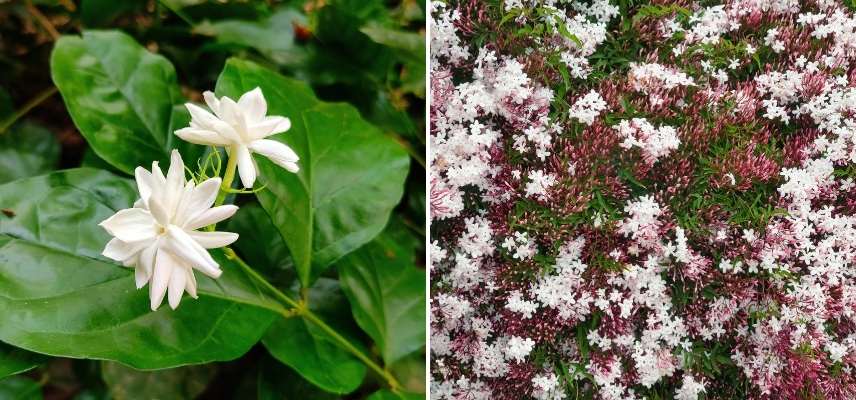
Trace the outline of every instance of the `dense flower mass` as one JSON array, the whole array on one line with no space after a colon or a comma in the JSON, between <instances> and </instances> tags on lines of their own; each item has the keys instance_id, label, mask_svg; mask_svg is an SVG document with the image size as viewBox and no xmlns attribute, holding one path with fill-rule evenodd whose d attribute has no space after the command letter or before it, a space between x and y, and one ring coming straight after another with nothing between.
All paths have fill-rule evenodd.
<instances>
[{"instance_id":1,"label":"dense flower mass","mask_svg":"<svg viewBox=\"0 0 856 400\"><path fill-rule=\"evenodd\" d=\"M636 2L531 0L491 1L460 0L434 3L431 10L430 202L431 228L431 392L434 399L633 399L637 398L714 399L856 399L856 69L856 15L843 3L825 0L756 0L655 2L640 6Z\"/></svg>"}]
</instances>

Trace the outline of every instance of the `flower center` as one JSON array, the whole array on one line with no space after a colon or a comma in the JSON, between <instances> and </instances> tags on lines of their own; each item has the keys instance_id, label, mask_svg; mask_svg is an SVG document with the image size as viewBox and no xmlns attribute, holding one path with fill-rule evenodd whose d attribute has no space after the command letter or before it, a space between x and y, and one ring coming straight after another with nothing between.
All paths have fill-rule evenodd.
<instances>
[{"instance_id":1,"label":"flower center","mask_svg":"<svg viewBox=\"0 0 856 400\"><path fill-rule=\"evenodd\" d=\"M157 234L158 236L163 235L166 233L166 227L162 226L159 224L157 224L157 229L156 227Z\"/></svg>"}]
</instances>

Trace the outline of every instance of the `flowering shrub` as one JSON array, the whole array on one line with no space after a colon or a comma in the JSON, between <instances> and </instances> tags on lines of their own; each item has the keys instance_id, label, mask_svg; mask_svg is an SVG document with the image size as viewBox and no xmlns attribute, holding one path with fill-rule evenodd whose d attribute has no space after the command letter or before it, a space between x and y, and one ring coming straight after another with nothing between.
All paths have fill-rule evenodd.
<instances>
[{"instance_id":1,"label":"flowering shrub","mask_svg":"<svg viewBox=\"0 0 856 400\"><path fill-rule=\"evenodd\" d=\"M842 3L830 1L749 0L664 2L519 0L461 1L434 2L430 10L431 54L430 154L431 394L434 399L632 399L856 399L856 168L856 15Z\"/></svg>"},{"instance_id":2,"label":"flowering shrub","mask_svg":"<svg viewBox=\"0 0 856 400\"><path fill-rule=\"evenodd\" d=\"M21 42L5 41L8 25L33 16L48 39L43 63L26 63L23 69L55 84L31 102L22 101L15 112L0 103L0 166L9 166L0 177L0 398L117 399L268 398L407 400L425 397L425 272L423 268L424 174L416 132L421 121L424 36L416 31L424 20L419 3L390 7L380 1L328 1L310 5L257 2L211 2L195 8L182 2L108 2L83 0L81 16L62 4L34 6L30 1L0 5L0 46L9 60L32 50ZM2 79L18 99L33 88L35 82L12 82ZM342 42L373 52L371 60L351 57ZM99 15L125 29L90 29ZM355 73L371 81L354 84ZM255 18L231 18L238 11Z\"/></svg>"}]
</instances>

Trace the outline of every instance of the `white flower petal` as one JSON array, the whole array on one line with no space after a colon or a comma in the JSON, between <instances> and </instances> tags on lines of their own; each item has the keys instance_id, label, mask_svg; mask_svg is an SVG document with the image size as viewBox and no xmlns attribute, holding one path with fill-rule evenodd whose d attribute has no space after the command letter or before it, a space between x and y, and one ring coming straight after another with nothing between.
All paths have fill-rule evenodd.
<instances>
[{"instance_id":1,"label":"white flower petal","mask_svg":"<svg viewBox=\"0 0 856 400\"><path fill-rule=\"evenodd\" d=\"M250 134L250 139L254 140L261 139L269 136L287 131L291 128L291 123L289 118L278 116L269 116L264 118L261 122L248 126Z\"/></svg>"},{"instance_id":2,"label":"white flower petal","mask_svg":"<svg viewBox=\"0 0 856 400\"><path fill-rule=\"evenodd\" d=\"M121 210L100 224L108 233L124 242L135 242L153 239L156 234L155 219L148 211L137 208L126 209Z\"/></svg>"},{"instance_id":3,"label":"white flower petal","mask_svg":"<svg viewBox=\"0 0 856 400\"><path fill-rule=\"evenodd\" d=\"M183 230L174 226L170 226L167 230L167 234L169 238L166 242L169 251L173 252L177 256L187 261L192 267L200 270L200 271L213 278L219 277L222 272L219 268L219 266L202 246L197 243Z\"/></svg>"},{"instance_id":4,"label":"white flower petal","mask_svg":"<svg viewBox=\"0 0 856 400\"><path fill-rule=\"evenodd\" d=\"M299 168L296 163L299 159L296 153L288 146L280 142L274 140L261 139L252 142L249 147L253 151L268 158L276 164L292 172L297 172Z\"/></svg>"},{"instance_id":5,"label":"white flower petal","mask_svg":"<svg viewBox=\"0 0 856 400\"><path fill-rule=\"evenodd\" d=\"M149 210L152 215L159 225L163 226L168 225L170 220L169 213L164 207L161 203L159 199L153 198L149 200Z\"/></svg>"},{"instance_id":6,"label":"white flower petal","mask_svg":"<svg viewBox=\"0 0 856 400\"><path fill-rule=\"evenodd\" d=\"M187 273L185 271L187 268L180 266L173 270L168 287L168 301L170 306L173 310L177 308L180 302L186 286Z\"/></svg>"},{"instance_id":7,"label":"white flower petal","mask_svg":"<svg viewBox=\"0 0 856 400\"><path fill-rule=\"evenodd\" d=\"M197 291L197 282L195 276L191 268L185 268L185 273L187 276L186 283L186 290L189 295L194 299L198 298Z\"/></svg>"},{"instance_id":8,"label":"white flower petal","mask_svg":"<svg viewBox=\"0 0 856 400\"><path fill-rule=\"evenodd\" d=\"M154 267L159 246L160 239L156 239L154 242L140 252L139 261L135 271L136 283L137 289L141 288L150 280L153 273Z\"/></svg>"},{"instance_id":9,"label":"white flower petal","mask_svg":"<svg viewBox=\"0 0 856 400\"><path fill-rule=\"evenodd\" d=\"M234 205L223 205L206 210L185 224L184 229L189 230L195 230L211 224L217 223L230 217L238 210L238 207Z\"/></svg>"},{"instance_id":10,"label":"white flower petal","mask_svg":"<svg viewBox=\"0 0 856 400\"><path fill-rule=\"evenodd\" d=\"M152 193L153 188L155 184L154 178L151 172L142 167L137 167L135 170L135 178L140 196L143 203L148 207L148 201Z\"/></svg>"},{"instance_id":11,"label":"white flower petal","mask_svg":"<svg viewBox=\"0 0 856 400\"><path fill-rule=\"evenodd\" d=\"M260 88L257 87L252 90L242 95L239 99L237 104L241 109L248 123L253 123L262 120L267 112L267 104Z\"/></svg>"},{"instance_id":12,"label":"white flower petal","mask_svg":"<svg viewBox=\"0 0 856 400\"><path fill-rule=\"evenodd\" d=\"M187 232L189 236L203 247L207 249L218 248L226 246L236 241L239 236L237 233L227 232L221 232L217 231L213 232L207 231L190 231L192 232Z\"/></svg>"},{"instance_id":13,"label":"white flower petal","mask_svg":"<svg viewBox=\"0 0 856 400\"><path fill-rule=\"evenodd\" d=\"M150 304L153 311L157 310L162 302L167 290L170 279L174 269L178 268L178 261L167 251L160 249L157 253L150 288Z\"/></svg>"},{"instance_id":14,"label":"white flower petal","mask_svg":"<svg viewBox=\"0 0 856 400\"><path fill-rule=\"evenodd\" d=\"M183 227L187 222L192 220L202 213L211 208L215 200L222 182L221 178L217 177L206 180L194 188L191 194L187 197L185 212L176 217L175 224Z\"/></svg>"},{"instance_id":15,"label":"white flower petal","mask_svg":"<svg viewBox=\"0 0 856 400\"><path fill-rule=\"evenodd\" d=\"M203 94L203 98L208 106L213 112L215 115L219 115L220 102L216 97L214 93L210 91L205 91Z\"/></svg>"},{"instance_id":16,"label":"white flower petal","mask_svg":"<svg viewBox=\"0 0 856 400\"><path fill-rule=\"evenodd\" d=\"M247 132L247 121L239 105L229 98L224 96L220 101L221 106L220 111L222 121L232 127L234 131L238 133L241 142L247 139L243 135L243 133Z\"/></svg>"},{"instance_id":17,"label":"white flower petal","mask_svg":"<svg viewBox=\"0 0 856 400\"><path fill-rule=\"evenodd\" d=\"M202 108L191 103L186 103L185 106L190 113L193 122L198 128L210 130L219 119L213 114Z\"/></svg>"},{"instance_id":18,"label":"white flower petal","mask_svg":"<svg viewBox=\"0 0 856 400\"><path fill-rule=\"evenodd\" d=\"M256 170L252 160L250 152L246 146L238 146L230 156L237 157L238 170L242 183L245 188L252 188L256 178Z\"/></svg>"},{"instance_id":19,"label":"white flower petal","mask_svg":"<svg viewBox=\"0 0 856 400\"><path fill-rule=\"evenodd\" d=\"M217 131L199 128L187 127L178 130L174 132L180 138L188 142L202 145L213 146L224 146L229 145L229 141L220 135Z\"/></svg>"},{"instance_id":20,"label":"white flower petal","mask_svg":"<svg viewBox=\"0 0 856 400\"><path fill-rule=\"evenodd\" d=\"M130 259L135 256L150 243L150 241L126 242L122 241L117 238L113 238L108 242L103 251L102 254L106 257L116 261L123 262Z\"/></svg>"},{"instance_id":21,"label":"white flower petal","mask_svg":"<svg viewBox=\"0 0 856 400\"><path fill-rule=\"evenodd\" d=\"M177 150L173 150L171 154L171 163L166 178L166 185L164 188L165 193L162 197L163 203L161 204L170 215L174 215L179 201L181 197L182 190L186 183L185 174L185 167L180 154Z\"/></svg>"},{"instance_id":22,"label":"white flower petal","mask_svg":"<svg viewBox=\"0 0 856 400\"><path fill-rule=\"evenodd\" d=\"M150 277L143 268L136 267L135 270L135 284L137 289L144 287L149 281Z\"/></svg>"}]
</instances>

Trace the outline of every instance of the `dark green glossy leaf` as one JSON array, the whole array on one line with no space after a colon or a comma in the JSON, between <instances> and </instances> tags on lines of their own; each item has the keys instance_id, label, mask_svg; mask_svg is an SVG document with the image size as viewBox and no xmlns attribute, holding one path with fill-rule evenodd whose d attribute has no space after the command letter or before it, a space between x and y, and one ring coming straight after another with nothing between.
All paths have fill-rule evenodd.
<instances>
[{"instance_id":1,"label":"dark green glossy leaf","mask_svg":"<svg viewBox=\"0 0 856 400\"><path fill-rule=\"evenodd\" d=\"M165 368L189 364L232 359L244 354L261 336L280 310L278 305L264 296L238 266L226 260L219 251L212 252L224 271L220 279L214 281L198 274L199 300L186 297L176 312L164 306L157 312L150 311L147 290L135 290L132 270L117 265L101 257L100 253L109 237L97 224L120 209L129 207L137 196L133 182L102 171L87 169L76 169L20 180L0 186L0 203L14 213L13 217L0 216L0 339L15 346L46 354L70 357L114 360L141 369Z\"/></svg>"},{"instance_id":2,"label":"dark green glossy leaf","mask_svg":"<svg viewBox=\"0 0 856 400\"><path fill-rule=\"evenodd\" d=\"M349 353L337 346L327 334L303 318L295 317L286 319L280 319L275 322L263 338L264 345L275 358L292 368L311 383L327 391L335 393L350 393L359 387L366 373L366 366ZM339 288L338 282L330 279L320 279L310 290L309 307L322 317L339 333L351 338L352 343L359 343L353 339L355 327L350 327L346 301Z\"/></svg>"},{"instance_id":3,"label":"dark green glossy leaf","mask_svg":"<svg viewBox=\"0 0 856 400\"><path fill-rule=\"evenodd\" d=\"M240 234L240 239L234 245L240 253L243 259L256 270L260 272L279 287L291 287L297 278L293 262L286 246L279 233L267 214L261 206L255 203L242 206L236 214L229 220L224 230Z\"/></svg>"},{"instance_id":4,"label":"dark green glossy leaf","mask_svg":"<svg viewBox=\"0 0 856 400\"><path fill-rule=\"evenodd\" d=\"M130 174L138 165L148 166L155 160L166 161L171 148L179 148L185 157L185 162L192 163L203 148L182 142L173 134L174 130L185 126L188 120L186 112L175 106L184 102L177 84L175 71L171 63L162 56L151 53L137 43L129 36L119 31L85 31L82 37L64 36L56 43L51 58L51 73L75 124L97 154L103 159L120 170Z\"/></svg>"},{"instance_id":5,"label":"dark green glossy leaf","mask_svg":"<svg viewBox=\"0 0 856 400\"><path fill-rule=\"evenodd\" d=\"M35 380L20 376L13 376L4 379L0 379L0 399L7 400L39 400L43 399L40 385Z\"/></svg>"},{"instance_id":6,"label":"dark green glossy leaf","mask_svg":"<svg viewBox=\"0 0 856 400\"><path fill-rule=\"evenodd\" d=\"M290 145L300 157L300 172L293 174L260 157L256 157L261 172L260 179L266 188L257 194L261 204L269 214L289 247L302 284L307 287L326 268L341 257L365 244L382 231L392 210L401 198L410 158L399 144L362 119L354 108L344 104L320 103L305 84L282 76L252 63L233 59L228 62L217 83L217 92L234 98L258 86L265 93L269 114L288 116L292 122L291 131L273 137Z\"/></svg>"},{"instance_id":7,"label":"dark green glossy leaf","mask_svg":"<svg viewBox=\"0 0 856 400\"><path fill-rule=\"evenodd\" d=\"M127 0L123 1L107 0L82 0L80 8L81 21L88 27L98 27L107 25L117 17L126 13L143 8L145 2L141 0Z\"/></svg>"},{"instance_id":8,"label":"dark green glossy leaf","mask_svg":"<svg viewBox=\"0 0 856 400\"><path fill-rule=\"evenodd\" d=\"M302 62L306 55L304 49L295 45L293 24L298 23L302 25L306 24L305 17L294 9L282 8L268 18L259 21L245 20L225 20L213 22L205 21L194 28L194 32L216 37L217 43L235 45L256 49L263 55L280 64L293 65Z\"/></svg>"},{"instance_id":9,"label":"dark green glossy leaf","mask_svg":"<svg viewBox=\"0 0 856 400\"><path fill-rule=\"evenodd\" d=\"M111 397L115 400L156 399L193 399L203 392L216 373L216 367L211 364L190 366L153 371L139 371L114 362L102 362L101 367L103 380L108 386Z\"/></svg>"},{"instance_id":10,"label":"dark green glossy leaf","mask_svg":"<svg viewBox=\"0 0 856 400\"><path fill-rule=\"evenodd\" d=\"M292 369L275 360L271 357L266 357L260 364L257 382L257 400L264 400L300 399L313 400L329 400L341 398L339 396L323 391L318 388L304 379Z\"/></svg>"},{"instance_id":11,"label":"dark green glossy leaf","mask_svg":"<svg viewBox=\"0 0 856 400\"><path fill-rule=\"evenodd\" d=\"M22 122L13 126L6 132L0 134L0 184L6 183L16 179L42 174L55 169L58 163L60 147L56 138L51 132L39 125L29 122Z\"/></svg>"},{"instance_id":12,"label":"dark green glossy leaf","mask_svg":"<svg viewBox=\"0 0 856 400\"><path fill-rule=\"evenodd\" d=\"M358 324L377 344L386 363L391 364L425 346L425 271L415 268L415 260L417 241L412 238L404 228L397 224L392 224L390 228L370 243L344 258L337 264L341 285L351 304L354 317Z\"/></svg>"},{"instance_id":13,"label":"dark green glossy leaf","mask_svg":"<svg viewBox=\"0 0 856 400\"><path fill-rule=\"evenodd\" d=\"M48 357L34 353L0 342L0 379L13 375L28 371L36 367L46 361Z\"/></svg>"}]
</instances>

